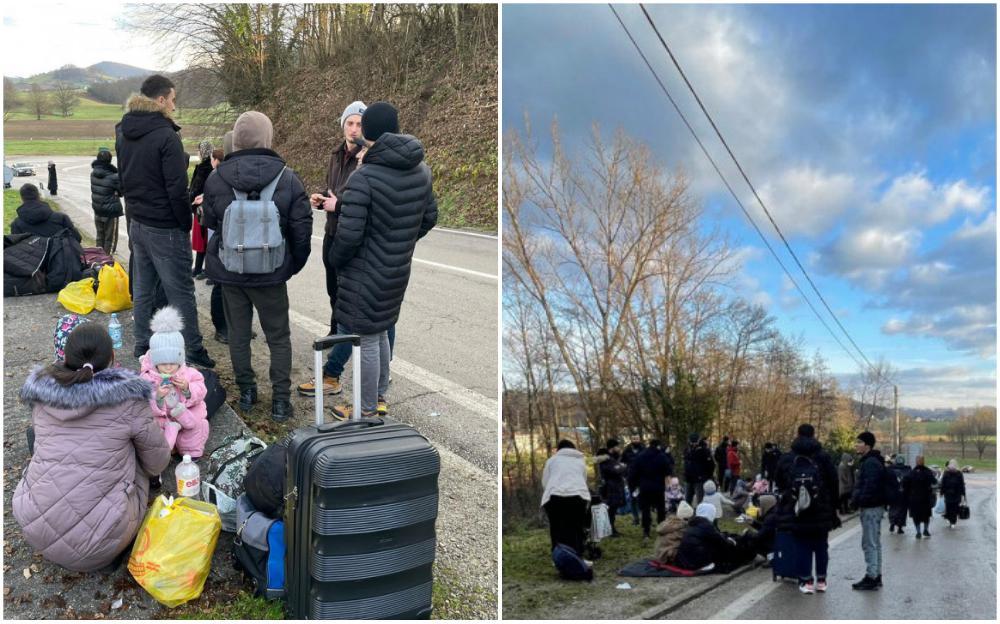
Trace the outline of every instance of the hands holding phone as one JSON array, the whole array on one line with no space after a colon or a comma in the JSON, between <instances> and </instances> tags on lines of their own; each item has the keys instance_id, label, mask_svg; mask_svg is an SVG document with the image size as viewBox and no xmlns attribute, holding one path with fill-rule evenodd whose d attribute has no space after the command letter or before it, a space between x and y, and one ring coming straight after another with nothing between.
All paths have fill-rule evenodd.
<instances>
[{"instance_id":1,"label":"hands holding phone","mask_svg":"<svg viewBox=\"0 0 1000 624\"><path fill-rule=\"evenodd\" d=\"M337 199L329 189L328 189L326 194L314 193L310 195L310 202L314 209L321 210L328 212L332 212L336 211Z\"/></svg>"}]
</instances>

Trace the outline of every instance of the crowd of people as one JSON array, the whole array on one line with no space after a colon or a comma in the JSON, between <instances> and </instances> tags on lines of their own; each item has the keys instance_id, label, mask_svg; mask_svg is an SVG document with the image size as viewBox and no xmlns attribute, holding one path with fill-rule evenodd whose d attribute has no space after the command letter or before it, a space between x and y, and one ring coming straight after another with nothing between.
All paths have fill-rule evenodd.
<instances>
[{"instance_id":1,"label":"crowd of people","mask_svg":"<svg viewBox=\"0 0 1000 624\"><path fill-rule=\"evenodd\" d=\"M688 437L681 468L676 466L672 451L657 438L645 443L635 434L623 450L618 439L610 439L594 455L596 495L590 486L586 456L565 439L544 467L542 508L548 517L552 549L562 543L583 556L595 502L606 505L614 539L623 537L616 523L631 514L633 524L641 527L644 543L655 535L654 560L690 572L729 571L758 557L775 563L775 573L796 578L800 591L807 594L827 591L830 532L842 526L841 515L858 512L866 574L851 587L858 590L874 590L882 586L881 524L887 510L890 533L903 533L909 516L915 527L917 540L930 538L929 524L938 496L943 498L942 515L953 529L965 500L964 477L953 459L940 479L919 455L911 469L902 454L884 459L871 432L858 434L853 453L843 452L837 464L818 439L813 425L801 424L787 452L771 441L760 450L760 467L753 477L745 472L740 442L725 435L714 449L696 432ZM728 532L718 521L727 516L744 525L738 532Z\"/></svg>"},{"instance_id":2,"label":"crowd of people","mask_svg":"<svg viewBox=\"0 0 1000 624\"><path fill-rule=\"evenodd\" d=\"M100 148L91 168L92 203L99 247L111 254L117 246L119 217L125 217L128 234L136 361L116 352L106 325L74 316L56 326L56 362L33 370L21 390L21 398L32 406L31 460L13 496L13 512L28 544L52 562L73 570L90 571L120 562L145 513L148 494L174 453L202 457L209 434L204 372L216 365L204 346L195 297L195 279L203 275L212 281L211 315L218 339L228 344L242 410L250 410L260 397L251 358L252 320L256 312L270 351L271 419L282 422L295 415L290 401L292 352L287 283L310 259L313 209L327 213L323 257L331 308L330 332L361 335L361 416L385 413L392 337L409 278L414 245L436 224L437 208L422 144L413 136L400 133L397 109L387 102L348 104L339 119L343 136L333 147L325 187L312 195L275 149L271 119L256 110L242 113L223 140L222 150L203 140L193 176L174 119L177 90L168 78L154 74L126 104L126 111L116 129L117 167L108 148ZM28 231L67 228L81 237L68 218L39 201L37 188L25 184L16 227ZM298 386L301 393L340 394L339 376L351 351L331 352L321 390L308 383ZM350 418L350 406L333 409L335 419ZM56 195L55 166L50 167L50 193Z\"/></svg>"}]
</instances>

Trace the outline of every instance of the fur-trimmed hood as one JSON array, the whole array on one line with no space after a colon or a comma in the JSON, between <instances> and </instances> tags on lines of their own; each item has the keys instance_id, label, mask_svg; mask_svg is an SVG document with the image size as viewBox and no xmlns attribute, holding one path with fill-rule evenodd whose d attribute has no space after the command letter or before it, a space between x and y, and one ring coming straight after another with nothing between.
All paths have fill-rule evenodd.
<instances>
[{"instance_id":1,"label":"fur-trimmed hood","mask_svg":"<svg viewBox=\"0 0 1000 624\"><path fill-rule=\"evenodd\" d=\"M138 400L149 401L152 391L150 383L140 377L132 370L120 368L110 368L97 372L91 381L64 387L44 372L43 367L39 366L33 369L21 389L20 396L23 402L43 404L53 417L63 420L71 420L86 416L98 408Z\"/></svg>"},{"instance_id":2,"label":"fur-trimmed hood","mask_svg":"<svg viewBox=\"0 0 1000 624\"><path fill-rule=\"evenodd\" d=\"M133 94L126 103L126 113L121 120L121 129L124 136L131 140L136 140L157 129L164 127L169 127L175 132L180 130L171 117L170 112L154 100L140 94Z\"/></svg>"}]
</instances>

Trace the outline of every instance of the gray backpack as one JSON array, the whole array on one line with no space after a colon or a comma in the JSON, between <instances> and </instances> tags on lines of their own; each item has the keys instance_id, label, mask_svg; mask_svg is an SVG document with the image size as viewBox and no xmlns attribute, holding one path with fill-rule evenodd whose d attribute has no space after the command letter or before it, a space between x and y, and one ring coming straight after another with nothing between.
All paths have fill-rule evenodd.
<instances>
[{"instance_id":1,"label":"gray backpack","mask_svg":"<svg viewBox=\"0 0 1000 624\"><path fill-rule=\"evenodd\" d=\"M235 200L228 205L223 218L219 256L226 270L240 274L269 274L281 267L285 256L285 242L280 229L280 214L272 198L285 167L278 174L260 193L259 199L249 200L246 193L233 189Z\"/></svg>"}]
</instances>

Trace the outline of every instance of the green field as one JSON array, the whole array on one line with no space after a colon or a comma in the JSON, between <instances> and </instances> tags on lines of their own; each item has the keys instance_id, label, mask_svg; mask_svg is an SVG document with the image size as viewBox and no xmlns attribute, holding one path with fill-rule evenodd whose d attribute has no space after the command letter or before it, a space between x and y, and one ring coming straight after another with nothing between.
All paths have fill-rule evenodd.
<instances>
[{"instance_id":1,"label":"green field","mask_svg":"<svg viewBox=\"0 0 1000 624\"><path fill-rule=\"evenodd\" d=\"M41 121L119 121L125 111L123 105L103 103L81 95L79 104L69 117L64 117L56 111L51 114L41 115ZM179 125L208 123L212 122L216 113L224 112L228 109L228 105L221 105L210 109L188 108L178 108L173 115ZM21 92L21 104L10 113L6 121L37 121L36 116L27 109L26 102L27 96Z\"/></svg>"},{"instance_id":2,"label":"green field","mask_svg":"<svg viewBox=\"0 0 1000 624\"><path fill-rule=\"evenodd\" d=\"M114 139L110 138L103 139L77 139L55 140L4 140L4 157L30 155L48 156L53 155L76 156L95 156L99 147L104 146L114 150ZM197 155L198 141L192 141L184 140L184 148L191 155ZM221 139L217 139L218 143L221 147Z\"/></svg>"}]
</instances>

